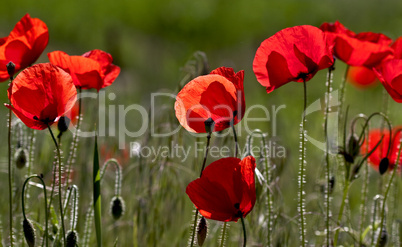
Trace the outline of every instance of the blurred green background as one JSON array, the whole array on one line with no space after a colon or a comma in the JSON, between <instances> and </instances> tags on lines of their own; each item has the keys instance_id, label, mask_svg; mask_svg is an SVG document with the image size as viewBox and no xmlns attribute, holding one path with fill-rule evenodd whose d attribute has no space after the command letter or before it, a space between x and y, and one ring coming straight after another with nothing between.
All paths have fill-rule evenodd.
<instances>
[{"instance_id":1,"label":"blurred green background","mask_svg":"<svg viewBox=\"0 0 402 247\"><path fill-rule=\"evenodd\" d=\"M252 70L252 63L256 50L261 42L278 31L287 27L306 24L318 26L324 22L333 22L337 20L356 33L366 31L381 32L393 39L402 35L402 0L367 0L363 1L337 0L293 0L271 1L255 0L239 1L217 0L188 1L182 0L116 0L112 1L88 0L53 1L43 0L20 0L16 1L2 1L0 8L0 37L7 36L19 19L26 13L45 22L49 29L50 39L47 48L37 62L48 62L46 53L56 50L62 50L71 55L80 55L92 49L101 49L111 54L115 64L121 67L121 74L112 86L105 89L106 93L114 93L118 96L113 102L107 100L107 104L124 105L139 104L148 109L152 92L165 91L175 93L183 74L181 69L197 50L206 52L211 70L221 66L233 67L236 71L245 69L245 79L244 84L247 108L256 104L262 104L270 110L272 106L287 106L278 113L276 125L281 144L287 148L287 163L280 182L287 185L283 193L286 214L296 215L296 198L299 130L302 106L302 85L293 82L286 85L268 95L265 90L256 80ZM382 86L378 84L365 90L357 89L347 83L346 104L350 106L350 115L361 113L369 114L382 109ZM308 184L306 190L313 191L322 173L316 171L316 166L321 171L323 153L312 145L308 145ZM308 103L324 99L326 71L320 71L315 78L308 82ZM323 140L323 113L319 112L308 117L308 134L319 140ZM389 115L394 124L400 124L400 107L390 99ZM334 77L334 89L338 88L346 66L338 60ZM133 132L139 125L137 113L133 112L127 115L126 124ZM194 173L184 178L181 188L180 200L185 200L187 210L191 210L191 204L184 194L183 185L196 178ZM5 141L7 137L6 126L6 107L0 109L4 120L0 122L0 140ZM252 123L250 126L272 134L272 121L261 123ZM99 142L110 144L115 150L118 143L115 137L102 137ZM3 82L0 86L0 101L7 102L6 92L8 82ZM182 215L175 226L190 222L191 214ZM1 158L1 176L6 178L6 155ZM38 152L50 148L50 144L39 143ZM126 139L126 148L131 141L141 141L144 137ZM246 134L240 137L240 146L245 144ZM261 116L262 112L255 111L249 116ZM85 165L85 154L78 159ZM81 141L92 146L90 139ZM191 140L191 136L183 132L182 135ZM126 186L134 186L133 182L127 181ZM6 146L2 146L2 153L6 153ZM137 162L131 159L125 165ZM168 102L173 109L174 100ZM180 243L186 242L186 234L183 239ZM92 129L89 124L83 128ZM162 111L155 114L163 115ZM170 186L169 182L163 186Z\"/></svg>"}]
</instances>

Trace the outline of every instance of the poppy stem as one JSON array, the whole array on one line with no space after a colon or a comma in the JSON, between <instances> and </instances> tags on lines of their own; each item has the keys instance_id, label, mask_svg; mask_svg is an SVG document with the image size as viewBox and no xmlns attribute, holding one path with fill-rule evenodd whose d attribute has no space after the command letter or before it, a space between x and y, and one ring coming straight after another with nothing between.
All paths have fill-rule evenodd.
<instances>
[{"instance_id":1,"label":"poppy stem","mask_svg":"<svg viewBox=\"0 0 402 247\"><path fill-rule=\"evenodd\" d=\"M71 145L70 154L68 158L66 171L67 173L65 187L68 187L69 185L69 181L71 170L72 165L73 161L74 160L76 155L78 142L79 132L80 127L81 123L82 115L81 117L82 102L81 91L82 91L81 87L78 87L77 90L79 96L78 101L78 117L75 132L73 137L73 141Z\"/></svg>"},{"instance_id":2,"label":"poppy stem","mask_svg":"<svg viewBox=\"0 0 402 247\"><path fill-rule=\"evenodd\" d=\"M361 193L362 193L361 201L360 213L361 211L360 220L360 231L359 242L359 246L362 246L363 244L363 237L364 227L366 212L367 195L368 191L369 175L369 171L368 166L366 161L364 161L364 167L363 184ZM366 153L370 152L369 151L369 145L366 145ZM367 141L369 137L368 133L367 132Z\"/></svg>"},{"instance_id":3,"label":"poppy stem","mask_svg":"<svg viewBox=\"0 0 402 247\"><path fill-rule=\"evenodd\" d=\"M224 247L226 232L227 226L227 222L224 222L224 224L222 230L221 240L220 247Z\"/></svg>"},{"instance_id":4,"label":"poppy stem","mask_svg":"<svg viewBox=\"0 0 402 247\"><path fill-rule=\"evenodd\" d=\"M337 246L338 234L339 236L340 223L342 219L344 209L347 199L347 197L349 189L350 182L349 178L349 174L348 170L346 170L345 181L343 193L343 195L340 208L338 215L337 222L336 221L337 229L335 232L334 241L334 246Z\"/></svg>"},{"instance_id":5,"label":"poppy stem","mask_svg":"<svg viewBox=\"0 0 402 247\"><path fill-rule=\"evenodd\" d=\"M12 193L13 189L12 184L12 176L11 147L11 133L12 115L12 111L13 110L9 109L8 128L8 172L9 192L9 220L10 240L10 246L12 247L14 246L13 239L13 206L12 208L13 201L13 197Z\"/></svg>"},{"instance_id":6,"label":"poppy stem","mask_svg":"<svg viewBox=\"0 0 402 247\"><path fill-rule=\"evenodd\" d=\"M207 139L206 149L203 161L203 164L200 173L200 178L202 175L203 171L205 167L206 161L208 155L210 143L211 136L211 132L208 132ZM190 245L191 247L194 246L194 242L195 238L196 227L198 216L198 210L196 210L193 226L191 238L191 243Z\"/></svg>"},{"instance_id":7,"label":"poppy stem","mask_svg":"<svg viewBox=\"0 0 402 247\"><path fill-rule=\"evenodd\" d=\"M64 215L63 211L62 194L62 189L61 191L62 183L62 170L61 166L62 166L60 149L58 144L51 129L49 125L49 123L46 123L53 140L56 147L58 159L58 165L59 181L58 185L59 189L59 203L61 220L63 243L66 244L66 240L64 224Z\"/></svg>"},{"instance_id":8,"label":"poppy stem","mask_svg":"<svg viewBox=\"0 0 402 247\"><path fill-rule=\"evenodd\" d=\"M198 211L197 208L195 213L193 226L191 238L190 247L193 247L194 245L195 235L197 222L198 216Z\"/></svg>"},{"instance_id":9,"label":"poppy stem","mask_svg":"<svg viewBox=\"0 0 402 247\"><path fill-rule=\"evenodd\" d=\"M25 207L25 188L28 181L32 178L38 178L41 182L43 186L44 193L45 209L45 230L44 237L46 242L46 246L48 246L48 218L47 205L47 201L46 186L43 180L42 176L36 175L30 175L25 181L22 188L22 201L21 199L22 205L22 211L24 220L26 220Z\"/></svg>"},{"instance_id":10,"label":"poppy stem","mask_svg":"<svg viewBox=\"0 0 402 247\"><path fill-rule=\"evenodd\" d=\"M300 216L300 242L301 240L300 246L304 247L306 243L305 234L305 215L304 184L306 183L305 178L305 167L306 163L305 158L305 150L306 152L305 143L305 121L306 121L305 117L307 105L307 94L306 83L304 79L303 83L304 93L304 105L301 124L300 129L301 133L300 136L301 140L300 145L300 156L299 175L298 180L299 190L298 194L299 198L298 205L298 209Z\"/></svg>"},{"instance_id":11,"label":"poppy stem","mask_svg":"<svg viewBox=\"0 0 402 247\"><path fill-rule=\"evenodd\" d=\"M243 247L247 247L246 246L247 239L246 232L245 224L243 216L240 217L241 221L243 230L243 234L244 238Z\"/></svg>"},{"instance_id":12,"label":"poppy stem","mask_svg":"<svg viewBox=\"0 0 402 247\"><path fill-rule=\"evenodd\" d=\"M330 246L330 200L331 202L330 193L331 182L330 173L329 147L328 128L328 116L330 109L331 92L332 90L331 86L332 80L332 74L333 66L328 69L326 86L327 86L325 101L325 105L324 126L324 131L326 143L325 158L326 163L325 172L325 178L326 182L325 191L325 205L326 215L325 219L326 231L326 246Z\"/></svg>"},{"instance_id":13,"label":"poppy stem","mask_svg":"<svg viewBox=\"0 0 402 247\"><path fill-rule=\"evenodd\" d=\"M390 189L392 186L393 179L398 169L401 151L402 149L402 145L399 145L399 148L397 158L395 164L394 168L393 166L393 171L390 179L386 188L386 192L385 192L381 210L381 216L380 229L377 240L376 245L376 247L379 247L381 239L384 226L385 210L386 204L386 200L388 196Z\"/></svg>"},{"instance_id":14,"label":"poppy stem","mask_svg":"<svg viewBox=\"0 0 402 247\"><path fill-rule=\"evenodd\" d=\"M233 156L237 158L238 156L238 140L234 124L232 122L231 124L233 132L234 139L235 145L235 156Z\"/></svg>"},{"instance_id":15,"label":"poppy stem","mask_svg":"<svg viewBox=\"0 0 402 247\"><path fill-rule=\"evenodd\" d=\"M346 82L348 73L350 67L351 66L347 65L343 78L341 82L340 89L340 102L338 110L339 109L338 122L339 124L342 122L343 118L343 113L342 115L343 109L343 107L345 100Z\"/></svg>"},{"instance_id":16,"label":"poppy stem","mask_svg":"<svg viewBox=\"0 0 402 247\"><path fill-rule=\"evenodd\" d=\"M206 162L209 150L211 135L210 131L207 136L207 140L206 149L203 161L203 163L200 173L200 178L202 175L203 171L205 167Z\"/></svg>"}]
</instances>

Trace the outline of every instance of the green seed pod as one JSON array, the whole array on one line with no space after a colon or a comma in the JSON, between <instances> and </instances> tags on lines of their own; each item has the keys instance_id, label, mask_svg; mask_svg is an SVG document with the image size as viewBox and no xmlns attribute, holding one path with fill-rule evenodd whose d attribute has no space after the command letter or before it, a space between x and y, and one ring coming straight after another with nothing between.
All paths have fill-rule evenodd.
<instances>
[{"instance_id":1,"label":"green seed pod","mask_svg":"<svg viewBox=\"0 0 402 247\"><path fill-rule=\"evenodd\" d=\"M66 247L75 247L77 245L78 239L77 233L73 230L74 231L69 231L67 235L66 242Z\"/></svg>"},{"instance_id":2,"label":"green seed pod","mask_svg":"<svg viewBox=\"0 0 402 247\"><path fill-rule=\"evenodd\" d=\"M23 230L26 241L29 247L34 247L35 245L35 241L36 237L35 234L35 230L32 224L29 220L25 219L23 221Z\"/></svg>"},{"instance_id":3,"label":"green seed pod","mask_svg":"<svg viewBox=\"0 0 402 247\"><path fill-rule=\"evenodd\" d=\"M13 79L13 77L15 73L15 69L16 67L14 63L10 61L6 66L7 67L7 71L11 79L12 77Z\"/></svg>"},{"instance_id":4,"label":"green seed pod","mask_svg":"<svg viewBox=\"0 0 402 247\"><path fill-rule=\"evenodd\" d=\"M213 119L211 118L209 118L204 122L206 133L210 133L209 134L213 132L214 127L215 123Z\"/></svg>"},{"instance_id":5,"label":"green seed pod","mask_svg":"<svg viewBox=\"0 0 402 247\"><path fill-rule=\"evenodd\" d=\"M204 217L202 217L199 222L197 230L197 235L198 245L201 246L202 246L206 238L207 234L207 223Z\"/></svg>"},{"instance_id":6,"label":"green seed pod","mask_svg":"<svg viewBox=\"0 0 402 247\"><path fill-rule=\"evenodd\" d=\"M14 157L16 165L17 168L20 169L24 168L27 164L28 158L28 152L23 148L18 148L15 153Z\"/></svg>"},{"instance_id":7,"label":"green seed pod","mask_svg":"<svg viewBox=\"0 0 402 247\"><path fill-rule=\"evenodd\" d=\"M114 198L113 196L110 206L110 212L114 218L116 220L120 218L124 213L125 209L125 204L123 199L119 196L115 196Z\"/></svg>"}]
</instances>

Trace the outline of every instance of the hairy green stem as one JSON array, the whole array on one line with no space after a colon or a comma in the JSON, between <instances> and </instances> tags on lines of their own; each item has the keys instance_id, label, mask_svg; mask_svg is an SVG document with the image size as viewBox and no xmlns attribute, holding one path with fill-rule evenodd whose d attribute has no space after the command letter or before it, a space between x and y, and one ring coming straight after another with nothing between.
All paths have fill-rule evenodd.
<instances>
[{"instance_id":1,"label":"hairy green stem","mask_svg":"<svg viewBox=\"0 0 402 247\"><path fill-rule=\"evenodd\" d=\"M63 243L66 244L66 240L64 222L63 204L62 201L62 166L60 149L58 144L50 127L48 123L47 122L48 129L51 135L53 140L56 147L58 159L58 165L59 181L58 185L59 193L59 204L60 210L61 224L63 239Z\"/></svg>"},{"instance_id":2,"label":"hairy green stem","mask_svg":"<svg viewBox=\"0 0 402 247\"><path fill-rule=\"evenodd\" d=\"M13 206L12 208L13 202L13 197L12 193L13 189L12 184L12 165L11 158L12 160L11 147L11 133L12 115L12 111L13 110L9 109L8 126L8 174L9 194L9 221L10 241L10 246L12 247L14 246L13 239Z\"/></svg>"},{"instance_id":3,"label":"hairy green stem","mask_svg":"<svg viewBox=\"0 0 402 247\"><path fill-rule=\"evenodd\" d=\"M225 221L223 226L221 240L220 247L223 247L224 246L226 231L227 225L227 221L226 223Z\"/></svg>"},{"instance_id":4,"label":"hairy green stem","mask_svg":"<svg viewBox=\"0 0 402 247\"><path fill-rule=\"evenodd\" d=\"M211 132L209 132L207 136L207 140L206 149L203 161L202 167L200 173L200 178L202 175L203 171L205 168L205 166L209 150L211 136ZM190 246L193 247L194 245L195 236L197 220L198 218L198 210L196 210L196 213L194 219L193 227L191 235L191 239Z\"/></svg>"},{"instance_id":5,"label":"hairy green stem","mask_svg":"<svg viewBox=\"0 0 402 247\"><path fill-rule=\"evenodd\" d=\"M343 122L343 113L342 115L343 110L343 106L345 101L346 83L348 72L350 67L351 66L347 65L343 78L341 82L340 89L340 102L339 109L338 122L339 124Z\"/></svg>"},{"instance_id":6,"label":"hairy green stem","mask_svg":"<svg viewBox=\"0 0 402 247\"><path fill-rule=\"evenodd\" d=\"M344 209L347 199L347 197L349 189L350 182L349 178L349 174L348 169L347 169L345 177L345 182L344 187L342 200L338 215L337 222L336 221L337 226L337 230L335 232L334 242L334 246L337 246L338 237L340 228L340 224L342 219ZM349 164L348 164L349 166L351 165Z\"/></svg>"},{"instance_id":7,"label":"hairy green stem","mask_svg":"<svg viewBox=\"0 0 402 247\"><path fill-rule=\"evenodd\" d=\"M395 164L391 177L389 180L384 197L381 210L381 218L379 235L378 236L376 246L379 247L380 245L381 238L381 234L383 230L384 225L385 211L386 200L388 196L390 189L392 186L393 179L398 170L399 162L402 146L402 145L398 145L400 146L398 152L397 158Z\"/></svg>"},{"instance_id":8,"label":"hairy green stem","mask_svg":"<svg viewBox=\"0 0 402 247\"><path fill-rule=\"evenodd\" d=\"M305 159L305 123L306 119L305 115L307 106L307 94L306 83L304 80L303 84L304 94L304 104L302 117L301 130L300 160L301 160L299 167L299 179L298 177L299 188L298 195L299 193L298 208L300 216L300 238L301 242L300 246L304 246L306 245L305 228L305 220L306 222L305 216L304 193L305 173L304 175L306 162Z\"/></svg>"},{"instance_id":9,"label":"hairy green stem","mask_svg":"<svg viewBox=\"0 0 402 247\"><path fill-rule=\"evenodd\" d=\"M79 96L78 103L78 116L77 123L75 131L73 138L73 141L71 145L70 155L67 162L67 166L66 170L67 174L66 179L66 185L64 186L68 187L69 185L69 179L71 171L72 164L74 160L76 154L78 142L79 131L81 123L82 116L81 115L82 105L81 88L77 88L78 93L80 97Z\"/></svg>"},{"instance_id":10,"label":"hairy green stem","mask_svg":"<svg viewBox=\"0 0 402 247\"><path fill-rule=\"evenodd\" d=\"M332 78L332 74L333 66L328 69L326 84L327 88L325 100L326 104L325 104L324 127L324 131L326 144L325 157L326 166L325 167L325 177L326 181L325 196L325 208L326 212L325 215L326 215L325 219L326 233L326 246L330 246L330 200L331 202L330 193L331 180L330 177L330 168L329 149L328 126L328 116L330 109L330 95L332 90L331 87Z\"/></svg>"},{"instance_id":11,"label":"hairy green stem","mask_svg":"<svg viewBox=\"0 0 402 247\"><path fill-rule=\"evenodd\" d=\"M271 246L272 224L272 211L273 213L272 204L272 197L270 187L271 176L271 172L269 162L269 158L268 149L265 138L266 136L261 130L257 129L256 129L249 135L248 144L249 150L252 150L251 145L251 139L255 134L259 134L261 136L262 140L263 149L261 150L265 150L264 156L265 168L264 166L265 171L265 175L267 190L267 204L268 208L267 223L267 246Z\"/></svg>"},{"instance_id":12,"label":"hairy green stem","mask_svg":"<svg viewBox=\"0 0 402 247\"><path fill-rule=\"evenodd\" d=\"M45 212L45 230L44 237L46 242L46 246L48 246L48 220L47 203L47 199L46 186L43 180L42 176L36 175L30 175L25 181L22 188L22 209L23 217L26 221L25 204L25 188L27 184L28 181L32 178L38 178L41 182L43 186L44 193L44 197L45 207L44 206Z\"/></svg>"}]
</instances>

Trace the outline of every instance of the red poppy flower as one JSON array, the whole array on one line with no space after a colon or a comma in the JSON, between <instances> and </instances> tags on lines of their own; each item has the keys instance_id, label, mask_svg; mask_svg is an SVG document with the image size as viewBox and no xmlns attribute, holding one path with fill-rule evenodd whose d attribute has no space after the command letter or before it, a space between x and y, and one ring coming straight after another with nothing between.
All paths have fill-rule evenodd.
<instances>
[{"instance_id":1,"label":"red poppy flower","mask_svg":"<svg viewBox=\"0 0 402 247\"><path fill-rule=\"evenodd\" d=\"M392 98L398 103L402 103L402 59L392 59L383 61L379 67L373 69L377 77L383 85Z\"/></svg>"},{"instance_id":2,"label":"red poppy flower","mask_svg":"<svg viewBox=\"0 0 402 247\"><path fill-rule=\"evenodd\" d=\"M64 52L60 51L55 51L47 54L51 63L60 67L70 74L76 87L84 89L96 89L99 91L100 89L111 85L120 73L120 68L112 63L113 60L111 55L101 50L92 50L80 56L70 56Z\"/></svg>"},{"instance_id":3,"label":"red poppy flower","mask_svg":"<svg viewBox=\"0 0 402 247\"><path fill-rule=\"evenodd\" d=\"M400 38L397 38L391 46L391 47L394 51L394 57L392 58L398 59L402 59L402 37L398 37Z\"/></svg>"},{"instance_id":4,"label":"red poppy flower","mask_svg":"<svg viewBox=\"0 0 402 247\"><path fill-rule=\"evenodd\" d=\"M388 46L391 44L392 40L386 36L380 33L364 32L357 34L345 28L338 20L334 23L324 23L319 27L329 36L328 42L333 45L334 55L347 64L353 66L360 66L373 67L379 64L385 57L392 55L392 49Z\"/></svg>"},{"instance_id":5,"label":"red poppy flower","mask_svg":"<svg viewBox=\"0 0 402 247\"><path fill-rule=\"evenodd\" d=\"M350 66L348 70L348 74L347 77L348 81L352 83L355 86L359 88L366 88L371 86L375 84L377 78L376 77L375 73L370 69L366 67L362 66Z\"/></svg>"},{"instance_id":6,"label":"red poppy flower","mask_svg":"<svg viewBox=\"0 0 402 247\"><path fill-rule=\"evenodd\" d=\"M254 171L256 166L254 157L248 156L242 160L232 157L219 159L207 166L203 172L201 177L191 182L187 187L186 192L191 200L202 215L206 218L221 221L237 221L240 217L244 217L253 209L256 199Z\"/></svg>"},{"instance_id":7,"label":"red poppy flower","mask_svg":"<svg viewBox=\"0 0 402 247\"><path fill-rule=\"evenodd\" d=\"M256 53L253 63L253 69L259 83L266 87L268 93L281 86L291 81L301 82L310 80L319 70L332 66L334 62L332 54L327 44L325 35L319 28L307 25L303 25L284 29L262 42Z\"/></svg>"},{"instance_id":8,"label":"red poppy flower","mask_svg":"<svg viewBox=\"0 0 402 247\"><path fill-rule=\"evenodd\" d=\"M385 128L382 132L380 129L374 129L369 131L368 150L370 151L374 148L381 139L382 137L382 141L372 154L368 158L369 162L375 170L379 171L379 167L380 163L383 158L389 158L389 171L393 169L395 165L397 160L400 142L401 135L400 128L393 128L392 133L391 148L388 155L387 154L389 146L389 139L390 137L388 129ZM367 151L367 142L365 141L361 148L361 153L366 155ZM401 155L398 163L401 164L402 160L402 155Z\"/></svg>"},{"instance_id":9,"label":"red poppy flower","mask_svg":"<svg viewBox=\"0 0 402 247\"><path fill-rule=\"evenodd\" d=\"M12 105L5 104L15 113L15 115L30 128L41 130L54 123L61 116L71 109L76 101L77 93L70 75L63 70L49 63L37 64L24 70L13 80L11 85L8 90L8 96Z\"/></svg>"},{"instance_id":10,"label":"red poppy flower","mask_svg":"<svg viewBox=\"0 0 402 247\"><path fill-rule=\"evenodd\" d=\"M46 24L39 19L30 17L27 13L15 26L8 36L0 39L0 81L4 81L10 78L6 66L11 60L15 65L15 71L18 71L27 67L36 61L44 50L48 43L49 36Z\"/></svg>"},{"instance_id":11,"label":"red poppy flower","mask_svg":"<svg viewBox=\"0 0 402 247\"><path fill-rule=\"evenodd\" d=\"M244 77L244 70L240 71L236 74L232 68L221 67L211 72L209 75L200 76L194 79L184 86L182 90L177 94L175 105L175 110L176 116L182 126L187 130L191 132L202 133L206 133L205 124L206 120L213 120L213 131L220 131L230 127L231 120L235 124L241 121L245 111L245 103L243 83Z\"/></svg>"}]
</instances>

